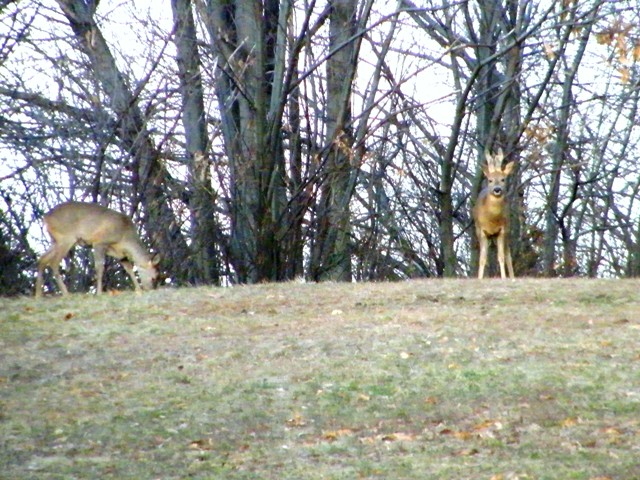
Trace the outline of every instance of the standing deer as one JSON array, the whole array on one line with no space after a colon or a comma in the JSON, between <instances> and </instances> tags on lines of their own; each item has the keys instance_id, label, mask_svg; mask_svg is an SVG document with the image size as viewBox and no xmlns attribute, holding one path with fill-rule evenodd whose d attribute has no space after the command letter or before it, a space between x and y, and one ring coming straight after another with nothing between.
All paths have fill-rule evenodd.
<instances>
[{"instance_id":1,"label":"standing deer","mask_svg":"<svg viewBox=\"0 0 640 480\"><path fill-rule=\"evenodd\" d=\"M503 169L502 164L504 156L501 149L497 154L493 156L486 152L486 165L482 165L482 170L487 180L487 186L480 192L473 210L473 215L476 232L480 248L478 278L482 280L487 260L488 248L490 239L495 238L497 246L501 277L506 279L505 268L505 259L510 278L514 279L514 275L508 238L509 232L509 208L506 196L506 179L512 172L515 165L513 161L506 164Z\"/></svg>"},{"instance_id":2,"label":"standing deer","mask_svg":"<svg viewBox=\"0 0 640 480\"><path fill-rule=\"evenodd\" d=\"M42 296L44 270L49 266L63 295L69 294L60 272L60 263L76 243L93 246L94 261L96 272L97 294L102 293L102 278L104 270L105 254L117 258L131 278L137 293L142 289L150 290L157 275L157 258L151 258L146 250L141 244L134 225L128 216L97 204L76 202L66 202L55 207L44 216L44 223L53 243L49 250L39 259L35 298ZM140 285L133 269L134 262L137 267L140 278Z\"/></svg>"}]
</instances>

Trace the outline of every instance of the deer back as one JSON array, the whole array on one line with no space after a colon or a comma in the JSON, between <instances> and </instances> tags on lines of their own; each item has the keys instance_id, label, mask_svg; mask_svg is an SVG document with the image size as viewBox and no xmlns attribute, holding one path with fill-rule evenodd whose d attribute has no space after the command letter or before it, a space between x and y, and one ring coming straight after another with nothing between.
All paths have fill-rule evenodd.
<instances>
[{"instance_id":1,"label":"deer back","mask_svg":"<svg viewBox=\"0 0 640 480\"><path fill-rule=\"evenodd\" d=\"M44 220L50 234L58 242L81 242L91 245L100 244L104 245L129 244L138 244L138 239L134 224L126 215L96 204L77 202L68 202L59 205L45 215Z\"/></svg>"}]
</instances>

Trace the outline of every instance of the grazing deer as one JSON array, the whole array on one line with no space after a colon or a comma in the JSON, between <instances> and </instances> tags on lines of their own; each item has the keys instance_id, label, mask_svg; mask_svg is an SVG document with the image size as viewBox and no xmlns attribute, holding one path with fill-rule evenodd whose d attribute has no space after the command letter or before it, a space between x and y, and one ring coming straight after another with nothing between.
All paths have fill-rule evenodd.
<instances>
[{"instance_id":1,"label":"grazing deer","mask_svg":"<svg viewBox=\"0 0 640 480\"><path fill-rule=\"evenodd\" d=\"M57 283L63 295L69 294L60 273L60 263L76 243L93 246L98 294L102 293L102 278L104 270L105 254L118 259L133 281L137 294L143 289L150 290L157 275L157 258L152 259L141 244L134 225L128 216L94 203L66 202L55 207L44 216L44 223L53 243L50 249L39 259L35 295L40 298L43 287L43 275L46 268L51 267ZM133 263L137 266L140 279L140 285L133 270Z\"/></svg>"},{"instance_id":2,"label":"grazing deer","mask_svg":"<svg viewBox=\"0 0 640 480\"><path fill-rule=\"evenodd\" d=\"M513 279L514 275L508 238L509 230L509 208L506 196L506 179L512 172L515 165L513 161L506 164L503 169L502 164L504 156L502 150L493 156L486 152L486 165L482 165L482 170L487 180L487 186L480 192L473 210L473 215L476 233L480 245L478 278L482 280L487 260L488 248L490 239L495 238L497 246L501 277L506 279L505 268L505 260L509 273L509 277Z\"/></svg>"}]
</instances>

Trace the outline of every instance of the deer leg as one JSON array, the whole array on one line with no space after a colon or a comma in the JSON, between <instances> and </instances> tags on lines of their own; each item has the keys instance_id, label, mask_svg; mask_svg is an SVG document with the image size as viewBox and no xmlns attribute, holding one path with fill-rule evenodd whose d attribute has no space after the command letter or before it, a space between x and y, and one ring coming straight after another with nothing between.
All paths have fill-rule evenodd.
<instances>
[{"instance_id":1,"label":"deer leg","mask_svg":"<svg viewBox=\"0 0 640 480\"><path fill-rule=\"evenodd\" d=\"M505 246L505 251L507 267L510 279L514 279L515 277L512 262L510 247L508 243Z\"/></svg>"},{"instance_id":2,"label":"deer leg","mask_svg":"<svg viewBox=\"0 0 640 480\"><path fill-rule=\"evenodd\" d=\"M138 281L133 268L133 263L125 259L120 260L120 262L125 270L129 275L130 276L134 286L136 293L139 294L141 293L141 288Z\"/></svg>"},{"instance_id":3,"label":"deer leg","mask_svg":"<svg viewBox=\"0 0 640 480\"><path fill-rule=\"evenodd\" d=\"M477 235L479 243L480 251L479 255L479 259L478 278L482 279L484 275L484 272L487 260L488 244L488 239L484 232L479 231Z\"/></svg>"},{"instance_id":4,"label":"deer leg","mask_svg":"<svg viewBox=\"0 0 640 480\"><path fill-rule=\"evenodd\" d=\"M506 238L505 231L501 230L496 240L497 241L498 259L500 268L501 278L504 279L506 278L505 265L505 250Z\"/></svg>"},{"instance_id":5,"label":"deer leg","mask_svg":"<svg viewBox=\"0 0 640 480\"><path fill-rule=\"evenodd\" d=\"M40 298L43 292L44 272L49 264L51 256L55 248L55 245L42 255L38 261L38 266L36 282L35 291L35 297Z\"/></svg>"},{"instance_id":6,"label":"deer leg","mask_svg":"<svg viewBox=\"0 0 640 480\"><path fill-rule=\"evenodd\" d=\"M126 251L122 251L112 248L107 248L106 254L118 260L131 279L134 287L137 293L141 293L141 289L137 278L134 271L134 264L128 260L128 254Z\"/></svg>"},{"instance_id":7,"label":"deer leg","mask_svg":"<svg viewBox=\"0 0 640 480\"><path fill-rule=\"evenodd\" d=\"M102 282L103 282L104 266L105 262L106 248L105 246L94 245L94 264L96 272L96 293L101 295L103 287Z\"/></svg>"},{"instance_id":8,"label":"deer leg","mask_svg":"<svg viewBox=\"0 0 640 480\"><path fill-rule=\"evenodd\" d=\"M69 251L72 247L74 243L60 244L54 242L50 249L46 252L42 256L38 262L38 273L36 281L36 297L40 298L42 294L44 279L44 272L48 266L50 267L60 290L63 295L68 295L68 291L60 272L60 264Z\"/></svg>"}]
</instances>

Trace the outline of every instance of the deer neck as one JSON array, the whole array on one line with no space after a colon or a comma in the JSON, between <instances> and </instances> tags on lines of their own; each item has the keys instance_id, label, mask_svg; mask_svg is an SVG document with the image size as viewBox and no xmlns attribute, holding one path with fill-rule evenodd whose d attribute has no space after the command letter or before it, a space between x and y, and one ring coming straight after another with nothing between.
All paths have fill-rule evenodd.
<instances>
[{"instance_id":1,"label":"deer neck","mask_svg":"<svg viewBox=\"0 0 640 480\"><path fill-rule=\"evenodd\" d=\"M146 251L136 239L129 239L116 244L109 246L109 254L117 258L126 258L138 266L146 263L149 261L149 257Z\"/></svg>"},{"instance_id":2,"label":"deer neck","mask_svg":"<svg viewBox=\"0 0 640 480\"><path fill-rule=\"evenodd\" d=\"M506 199L504 195L497 197L493 195L487 190L482 201L488 215L492 217L495 217L504 215L506 211Z\"/></svg>"}]
</instances>

